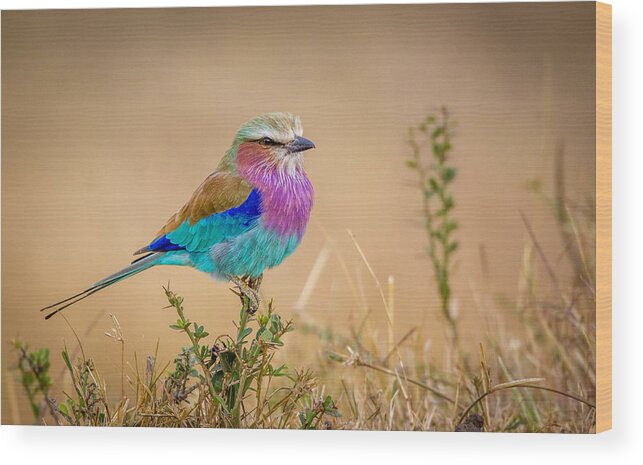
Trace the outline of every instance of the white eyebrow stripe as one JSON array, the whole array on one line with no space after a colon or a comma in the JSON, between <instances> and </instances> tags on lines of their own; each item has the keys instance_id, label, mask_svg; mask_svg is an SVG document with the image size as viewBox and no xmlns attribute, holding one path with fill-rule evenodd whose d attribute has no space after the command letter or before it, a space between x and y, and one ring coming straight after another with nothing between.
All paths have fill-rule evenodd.
<instances>
[{"instance_id":1,"label":"white eyebrow stripe","mask_svg":"<svg viewBox=\"0 0 643 465\"><path fill-rule=\"evenodd\" d=\"M284 144L290 142L299 136L303 136L303 129L301 120L298 116L287 113L268 113L257 117L249 122L240 129L237 136L242 140L259 140L262 138L267 137L277 142Z\"/></svg>"}]
</instances>

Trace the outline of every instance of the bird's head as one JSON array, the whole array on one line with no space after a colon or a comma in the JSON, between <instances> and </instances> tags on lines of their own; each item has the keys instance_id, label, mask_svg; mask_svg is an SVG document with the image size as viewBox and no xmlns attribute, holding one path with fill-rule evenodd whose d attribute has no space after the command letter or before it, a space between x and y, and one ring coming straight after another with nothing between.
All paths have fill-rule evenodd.
<instances>
[{"instance_id":1,"label":"bird's head","mask_svg":"<svg viewBox=\"0 0 643 465\"><path fill-rule=\"evenodd\" d=\"M303 152L315 148L314 143L303 137L303 128L299 117L288 113L268 113L256 117L244 124L237 132L231 152L227 156L228 160L238 168L247 167L260 167L270 169L281 169L291 172L301 167L303 162Z\"/></svg>"}]
</instances>

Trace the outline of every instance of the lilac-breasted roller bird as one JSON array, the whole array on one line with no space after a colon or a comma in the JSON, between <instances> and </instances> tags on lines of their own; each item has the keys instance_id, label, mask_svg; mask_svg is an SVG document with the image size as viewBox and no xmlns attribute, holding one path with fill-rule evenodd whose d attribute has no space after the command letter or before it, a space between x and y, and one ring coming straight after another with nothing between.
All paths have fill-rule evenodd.
<instances>
[{"instance_id":1,"label":"lilac-breasted roller bird","mask_svg":"<svg viewBox=\"0 0 643 465\"><path fill-rule=\"evenodd\" d=\"M123 269L102 279L81 292L41 310L49 310L47 318L103 289L157 265L190 266L219 280L231 280L250 301L255 310L260 300L256 289L245 281L259 282L265 269L276 267L297 248L305 232L313 203L313 187L303 168L304 152L315 147L314 143L304 137L300 117L287 113L268 113L254 118L242 126L214 172L210 174L196 190L186 204L166 222L151 242L134 253L142 256Z\"/></svg>"}]
</instances>

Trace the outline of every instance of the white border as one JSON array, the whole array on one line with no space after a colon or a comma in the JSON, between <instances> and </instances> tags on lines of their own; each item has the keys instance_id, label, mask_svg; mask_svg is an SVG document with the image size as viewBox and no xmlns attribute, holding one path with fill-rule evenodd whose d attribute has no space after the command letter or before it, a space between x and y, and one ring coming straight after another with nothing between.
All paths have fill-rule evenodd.
<instances>
[{"instance_id":1,"label":"white border","mask_svg":"<svg viewBox=\"0 0 643 465\"><path fill-rule=\"evenodd\" d=\"M643 110L642 92L643 2L636 0L612 0L613 8L614 109L613 158L613 235L614 393L613 431L597 435L546 435L419 433L186 430L11 427L0 427L0 462L5 463L110 463L168 463L184 465L188 463L238 464L267 462L276 465L291 463L306 464L413 464L496 464L605 463L639 463L643 455L643 365L639 357L643 352L643 296L640 283L643 260L643 153L639 150L643 120L640 115ZM301 1L194 1L184 4L174 1L10 1L0 0L0 8L6 9L191 6L298 5L309 3ZM353 4L400 3L393 1L358 1L346 2L327 0L317 4Z\"/></svg>"}]
</instances>

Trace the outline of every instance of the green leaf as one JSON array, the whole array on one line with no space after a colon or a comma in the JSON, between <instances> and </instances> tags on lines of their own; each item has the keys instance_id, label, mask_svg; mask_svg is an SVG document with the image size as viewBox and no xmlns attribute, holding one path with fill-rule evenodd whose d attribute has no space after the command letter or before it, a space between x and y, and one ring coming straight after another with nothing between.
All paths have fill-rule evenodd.
<instances>
[{"instance_id":1,"label":"green leaf","mask_svg":"<svg viewBox=\"0 0 643 465\"><path fill-rule=\"evenodd\" d=\"M457 222L453 221L449 221L445 224L444 229L444 231L447 235L453 231L457 229L458 225Z\"/></svg>"},{"instance_id":2,"label":"green leaf","mask_svg":"<svg viewBox=\"0 0 643 465\"><path fill-rule=\"evenodd\" d=\"M65 403L61 403L58 407L59 409L63 414L63 415L68 416L68 409Z\"/></svg>"},{"instance_id":3,"label":"green leaf","mask_svg":"<svg viewBox=\"0 0 643 465\"><path fill-rule=\"evenodd\" d=\"M288 369L287 365L284 364L277 368L278 369L272 369L274 368L270 367L272 371L272 375L276 377L284 376L288 375Z\"/></svg>"},{"instance_id":4,"label":"green leaf","mask_svg":"<svg viewBox=\"0 0 643 465\"><path fill-rule=\"evenodd\" d=\"M220 405L227 414L231 414L230 413L229 409L225 401L221 396L217 395L215 395L214 398L216 402Z\"/></svg>"},{"instance_id":5,"label":"green leaf","mask_svg":"<svg viewBox=\"0 0 643 465\"><path fill-rule=\"evenodd\" d=\"M225 351L226 352L221 352L219 355L222 369L226 372L231 372L233 369L233 365L235 361L235 355L233 352Z\"/></svg>"},{"instance_id":6,"label":"green leaf","mask_svg":"<svg viewBox=\"0 0 643 465\"><path fill-rule=\"evenodd\" d=\"M456 174L456 169L452 167L445 167L442 171L441 175L442 179L446 182L449 182L454 179L454 178Z\"/></svg>"},{"instance_id":7,"label":"green leaf","mask_svg":"<svg viewBox=\"0 0 643 465\"><path fill-rule=\"evenodd\" d=\"M72 366L70 361L69 356L66 350L66 349L62 351L62 357L64 361L65 364L70 371L72 371Z\"/></svg>"},{"instance_id":8,"label":"green leaf","mask_svg":"<svg viewBox=\"0 0 643 465\"><path fill-rule=\"evenodd\" d=\"M279 331L282 327L281 320L279 316L275 314L273 314L270 319L270 323L272 332L275 333L279 332Z\"/></svg>"},{"instance_id":9,"label":"green leaf","mask_svg":"<svg viewBox=\"0 0 643 465\"><path fill-rule=\"evenodd\" d=\"M273 339L273 334L269 329L265 328L259 332L257 336L258 340L259 338L267 342L271 342Z\"/></svg>"},{"instance_id":10,"label":"green leaf","mask_svg":"<svg viewBox=\"0 0 643 465\"><path fill-rule=\"evenodd\" d=\"M247 336L252 332L252 329L250 328L246 328L238 335L237 342L238 344L242 343Z\"/></svg>"},{"instance_id":11,"label":"green leaf","mask_svg":"<svg viewBox=\"0 0 643 465\"><path fill-rule=\"evenodd\" d=\"M215 392L220 393L223 387L223 384L224 374L223 370L217 370L212 377L212 381Z\"/></svg>"}]
</instances>

